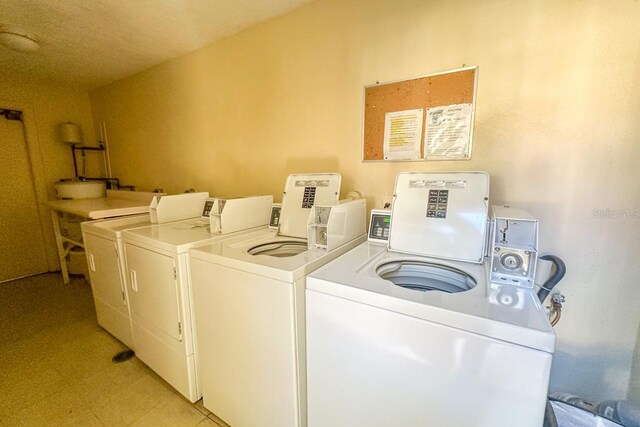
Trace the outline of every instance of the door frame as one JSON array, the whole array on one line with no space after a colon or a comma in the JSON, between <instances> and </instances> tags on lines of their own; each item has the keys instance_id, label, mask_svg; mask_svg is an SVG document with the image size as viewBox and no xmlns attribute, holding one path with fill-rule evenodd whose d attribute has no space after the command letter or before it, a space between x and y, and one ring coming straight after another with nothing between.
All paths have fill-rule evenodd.
<instances>
[{"instance_id":1,"label":"door frame","mask_svg":"<svg viewBox=\"0 0 640 427\"><path fill-rule=\"evenodd\" d=\"M56 248L56 243L51 228L49 210L46 204L48 200L44 168L36 124L36 118L34 110L31 104L24 102L12 101L0 99L0 108L21 111L24 134L31 174L32 174L40 225L45 245L44 249L49 271L57 271L60 267L56 251L51 252L51 248Z\"/></svg>"}]
</instances>

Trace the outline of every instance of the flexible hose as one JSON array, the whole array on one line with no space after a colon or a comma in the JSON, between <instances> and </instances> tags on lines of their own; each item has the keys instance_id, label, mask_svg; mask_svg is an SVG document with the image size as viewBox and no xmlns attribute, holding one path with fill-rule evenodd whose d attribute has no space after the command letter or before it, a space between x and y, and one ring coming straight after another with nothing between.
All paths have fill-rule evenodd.
<instances>
[{"instance_id":1,"label":"flexible hose","mask_svg":"<svg viewBox=\"0 0 640 427\"><path fill-rule=\"evenodd\" d=\"M547 255L540 257L540 259L552 262L555 266L555 271L543 285L537 294L541 302L544 302L548 295L553 289L562 279L566 273L566 266L562 259L554 255Z\"/></svg>"}]
</instances>

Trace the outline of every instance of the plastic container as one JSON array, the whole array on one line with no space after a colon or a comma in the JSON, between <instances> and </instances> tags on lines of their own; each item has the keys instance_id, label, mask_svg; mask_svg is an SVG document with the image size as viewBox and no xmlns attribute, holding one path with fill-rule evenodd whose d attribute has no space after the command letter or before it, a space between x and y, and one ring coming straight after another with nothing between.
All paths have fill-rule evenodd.
<instances>
[{"instance_id":1,"label":"plastic container","mask_svg":"<svg viewBox=\"0 0 640 427\"><path fill-rule=\"evenodd\" d=\"M62 181L54 184L57 199L86 199L106 197L106 186L104 181Z\"/></svg>"}]
</instances>

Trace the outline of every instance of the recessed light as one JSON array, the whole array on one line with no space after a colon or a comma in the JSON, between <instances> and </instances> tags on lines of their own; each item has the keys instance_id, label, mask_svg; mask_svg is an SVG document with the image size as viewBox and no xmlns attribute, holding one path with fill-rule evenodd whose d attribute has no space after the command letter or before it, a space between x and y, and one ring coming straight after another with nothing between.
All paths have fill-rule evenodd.
<instances>
[{"instance_id":1,"label":"recessed light","mask_svg":"<svg viewBox=\"0 0 640 427\"><path fill-rule=\"evenodd\" d=\"M39 48L39 44L32 36L27 34L23 31L16 29L2 26L0 29L0 44L1 44L10 49L21 52L31 52L35 51Z\"/></svg>"}]
</instances>

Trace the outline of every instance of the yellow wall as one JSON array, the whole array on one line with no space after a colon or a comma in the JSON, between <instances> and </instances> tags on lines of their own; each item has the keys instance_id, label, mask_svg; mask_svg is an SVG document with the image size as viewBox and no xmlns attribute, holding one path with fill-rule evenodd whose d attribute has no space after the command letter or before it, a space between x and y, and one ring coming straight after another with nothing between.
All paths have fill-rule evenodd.
<instances>
[{"instance_id":1,"label":"yellow wall","mask_svg":"<svg viewBox=\"0 0 640 427\"><path fill-rule=\"evenodd\" d=\"M53 186L54 182L62 178L72 178L74 174L71 151L69 146L60 142L57 127L59 123L70 121L81 125L84 141L88 145L95 145L95 140L93 122L88 92L41 83L0 72L0 106L7 108L21 109L25 107L25 126L35 131L31 134L27 134L27 143L33 154L31 160L36 180L41 177L44 189L41 193L37 192L40 205L41 219L45 235L48 262L51 269L58 269L59 265L49 210L45 205L46 199L53 199L55 195ZM103 176L103 161L101 155L96 153L88 153L87 176Z\"/></svg>"},{"instance_id":2,"label":"yellow wall","mask_svg":"<svg viewBox=\"0 0 640 427\"><path fill-rule=\"evenodd\" d=\"M564 257L569 271L561 287L568 300L557 331L558 343L551 387L594 398L623 398L629 389L630 370L639 323L640 233L640 119L640 3L627 0L597 1L528 1L322 0L184 56L90 93L95 122L105 122L109 131L114 174L147 189L161 187L171 192L193 187L221 196L272 192L279 198L286 173L336 171L343 173L343 191L360 190L373 208L390 199L396 173L406 170L485 170L492 175L492 202L506 201L526 208L541 221L541 250ZM461 67L466 64L480 66L473 160L465 162L391 163L361 164L362 89L366 85ZM614 212L610 218L596 217L594 209L628 209L627 215Z\"/></svg>"}]
</instances>

